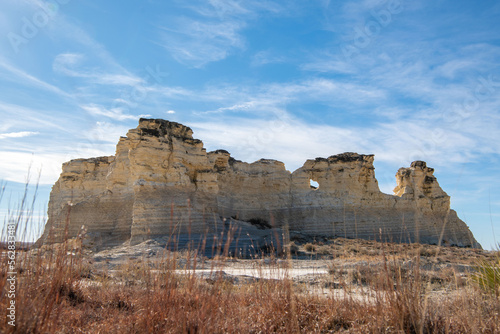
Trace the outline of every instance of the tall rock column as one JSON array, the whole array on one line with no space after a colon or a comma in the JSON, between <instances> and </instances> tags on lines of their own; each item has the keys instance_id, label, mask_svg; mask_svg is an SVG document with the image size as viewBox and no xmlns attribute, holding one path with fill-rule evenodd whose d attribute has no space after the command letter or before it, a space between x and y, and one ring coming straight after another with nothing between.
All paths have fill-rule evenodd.
<instances>
[{"instance_id":1,"label":"tall rock column","mask_svg":"<svg viewBox=\"0 0 500 334\"><path fill-rule=\"evenodd\" d=\"M416 241L425 243L451 245L480 247L465 223L459 219L455 211L450 208L450 197L443 191L434 175L434 169L428 167L424 161L414 161L409 168L400 168L396 175L397 185L394 189L394 194L399 197L396 207L399 211L407 213L405 223L408 227L407 232L410 237L410 241Z\"/></svg>"}]
</instances>

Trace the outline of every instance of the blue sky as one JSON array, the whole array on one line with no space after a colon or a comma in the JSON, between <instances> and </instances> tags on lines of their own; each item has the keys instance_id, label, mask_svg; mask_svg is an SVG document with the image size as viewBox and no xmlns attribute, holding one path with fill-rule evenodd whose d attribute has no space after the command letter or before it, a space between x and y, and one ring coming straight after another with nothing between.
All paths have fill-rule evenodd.
<instances>
[{"instance_id":1,"label":"blue sky","mask_svg":"<svg viewBox=\"0 0 500 334\"><path fill-rule=\"evenodd\" d=\"M234 0L190 1L2 0L0 8L0 178L8 189L0 205L3 212L17 197L31 164L32 180L41 169L39 196L41 216L52 184L57 180L63 162L73 158L113 155L118 138L136 125L139 117L144 116L178 121L193 128L195 137L203 140L208 150L221 148L230 151L235 158L251 162L263 157L283 160L290 171L300 167L306 159L352 151L375 155L376 175L382 191L392 194L397 168L409 166L413 160L424 160L433 168L442 187L452 198L452 206L486 249L500 241L500 34L500 5L499 1L399 0L331 1L327 0L292 1Z\"/></svg>"}]
</instances>

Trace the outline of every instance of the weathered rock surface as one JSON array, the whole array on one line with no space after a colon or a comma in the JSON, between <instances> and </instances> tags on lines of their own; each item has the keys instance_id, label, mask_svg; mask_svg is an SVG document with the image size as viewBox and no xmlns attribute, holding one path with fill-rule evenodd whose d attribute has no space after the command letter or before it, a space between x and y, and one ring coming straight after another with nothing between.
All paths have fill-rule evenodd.
<instances>
[{"instance_id":1,"label":"weathered rock surface","mask_svg":"<svg viewBox=\"0 0 500 334\"><path fill-rule=\"evenodd\" d=\"M306 161L304 165L292 173L286 170L282 162L264 159L249 164L236 160L225 150L206 152L201 141L192 137L192 130L184 125L159 119L140 119L138 128L130 130L118 143L115 156L73 160L63 164L63 170L50 195L49 218L41 242L54 242L66 237L75 237L84 225L88 236L99 246L113 246L127 241L136 244L152 238L163 238L182 247L191 241L194 246L211 248L213 253L219 248L249 252L267 243L279 248L287 231L293 235L358 238L399 242L415 242L473 247L480 247L467 226L450 207L450 198L440 187L431 169L423 161L416 161L408 168L402 168L396 173L397 185L392 196L382 193L375 178L373 163L374 156L347 153ZM310 179L319 183L318 189L310 186Z\"/></svg>"}]
</instances>

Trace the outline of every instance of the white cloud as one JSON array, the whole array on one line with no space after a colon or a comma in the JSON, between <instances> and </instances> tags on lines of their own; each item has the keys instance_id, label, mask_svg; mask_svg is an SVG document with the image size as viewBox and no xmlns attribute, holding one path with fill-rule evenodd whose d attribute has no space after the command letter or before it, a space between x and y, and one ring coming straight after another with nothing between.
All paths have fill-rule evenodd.
<instances>
[{"instance_id":1,"label":"white cloud","mask_svg":"<svg viewBox=\"0 0 500 334\"><path fill-rule=\"evenodd\" d=\"M238 112L236 111L248 112L262 110L267 110L275 104L274 100L273 102L264 99L260 100L256 100L235 104L228 107L221 107L215 110L203 112L203 114L219 113L223 113L228 111L231 112Z\"/></svg>"},{"instance_id":2,"label":"white cloud","mask_svg":"<svg viewBox=\"0 0 500 334\"><path fill-rule=\"evenodd\" d=\"M102 116L114 119L119 121L130 120L136 120L142 117L148 117L151 115L132 115L126 114L119 108L114 108L108 109L98 105L94 104L89 104L87 105L81 105L80 108L81 108L90 114L96 116Z\"/></svg>"},{"instance_id":3,"label":"white cloud","mask_svg":"<svg viewBox=\"0 0 500 334\"><path fill-rule=\"evenodd\" d=\"M101 68L106 68L105 74L108 73L128 75L133 77L126 68L125 68L109 53L104 45L98 42L72 20L61 12L57 17L56 23L58 25L53 29L50 32L59 38L68 41L74 41L79 49L86 50L82 60L89 61L99 64ZM69 55L74 54L78 55L78 53L65 53ZM65 55L66 54L62 54L64 59Z\"/></svg>"},{"instance_id":4,"label":"white cloud","mask_svg":"<svg viewBox=\"0 0 500 334\"><path fill-rule=\"evenodd\" d=\"M170 110L166 111L166 114L173 114L177 113L173 110Z\"/></svg>"},{"instance_id":5,"label":"white cloud","mask_svg":"<svg viewBox=\"0 0 500 334\"><path fill-rule=\"evenodd\" d=\"M455 59L449 61L442 65L437 68L436 71L446 78L452 79L455 77L456 73L460 71L469 70L472 68L474 68L477 63L470 60L459 59Z\"/></svg>"},{"instance_id":6,"label":"white cloud","mask_svg":"<svg viewBox=\"0 0 500 334\"><path fill-rule=\"evenodd\" d=\"M242 2L231 0L210 0L208 2L209 6L205 6L198 4L189 7L194 11L201 15L208 17L215 17L220 18L237 15L248 14L251 12L241 4Z\"/></svg>"},{"instance_id":7,"label":"white cloud","mask_svg":"<svg viewBox=\"0 0 500 334\"><path fill-rule=\"evenodd\" d=\"M156 93L164 97L172 98L185 99L189 98L198 97L197 92L181 87L175 87L161 86L158 85L154 86L150 86L146 88L148 92Z\"/></svg>"},{"instance_id":8,"label":"white cloud","mask_svg":"<svg viewBox=\"0 0 500 334\"><path fill-rule=\"evenodd\" d=\"M206 111L197 111L197 115L203 114L244 112L253 113L253 117L265 116L282 110L286 105L294 103L320 103L333 106L337 108L342 104L350 107L383 104L387 97L387 91L376 87L363 84L359 84L324 78L313 78L296 82L276 83L270 83L253 86L224 85L208 87L202 91L189 93L192 99L199 101L210 101L222 106L218 108Z\"/></svg>"},{"instance_id":9,"label":"white cloud","mask_svg":"<svg viewBox=\"0 0 500 334\"><path fill-rule=\"evenodd\" d=\"M276 159L284 162L287 168L292 171L302 166L305 160L321 156L326 156L347 151L357 151L358 147L350 140L353 136L352 130L331 127L308 125L297 121L277 118L269 121L259 120L248 120L234 119L224 122L191 123L190 125L195 131L195 137L202 139L209 150L214 150L219 148L226 149L236 158L248 162L252 162L262 158Z\"/></svg>"},{"instance_id":10,"label":"white cloud","mask_svg":"<svg viewBox=\"0 0 500 334\"><path fill-rule=\"evenodd\" d=\"M460 132L418 119L418 115L413 118L390 120L373 124L337 127L329 125L310 124L295 118L282 110L266 120L257 118L249 119L233 114L224 117L214 116L217 120L209 119L205 122L197 122L188 124L195 130L195 136L203 140L210 150L219 148L228 149L235 158L250 162L262 158L272 158L284 161L288 168L294 169L301 166L305 159L351 151L362 153L375 154L378 162L399 166L409 165L413 160L425 160L436 166L446 166L474 161L491 151L489 142L500 142L500 132L490 133L487 137ZM235 110L246 104L226 108ZM500 155L500 147L495 153Z\"/></svg>"},{"instance_id":11,"label":"white cloud","mask_svg":"<svg viewBox=\"0 0 500 334\"><path fill-rule=\"evenodd\" d=\"M255 54L252 58L251 66L260 66L275 63L282 63L287 61L287 60L284 56L278 55L274 53L270 50L266 50L264 51L260 51Z\"/></svg>"},{"instance_id":12,"label":"white cloud","mask_svg":"<svg viewBox=\"0 0 500 334\"><path fill-rule=\"evenodd\" d=\"M239 32L244 26L244 22L202 22L186 18L177 20L176 28L163 28L164 32L163 36L165 41L163 45L171 54L174 59L181 63L195 67L201 67L210 62L222 60L237 49L243 49L245 43Z\"/></svg>"},{"instance_id":13,"label":"white cloud","mask_svg":"<svg viewBox=\"0 0 500 334\"><path fill-rule=\"evenodd\" d=\"M67 122L71 122L70 118L61 118L58 114L42 109L36 109L14 104L5 103L0 100L0 113L1 111L5 120L4 126L6 126L6 129L13 127L24 127L26 124L30 124L32 128L35 128L41 131L46 129L55 130L63 132L68 132L70 131L67 126ZM0 126L0 128L4 128Z\"/></svg>"},{"instance_id":14,"label":"white cloud","mask_svg":"<svg viewBox=\"0 0 500 334\"><path fill-rule=\"evenodd\" d=\"M62 164L72 159L87 157L93 157L109 155L109 153L97 147L86 147L82 146L79 148L75 147L62 149L58 153L50 152L16 152L5 150L0 150L0 156L3 156L0 160L0 179L13 182L24 183L29 171L32 181L36 181L39 173L40 173L39 185L46 185L55 184L62 170Z\"/></svg>"},{"instance_id":15,"label":"white cloud","mask_svg":"<svg viewBox=\"0 0 500 334\"><path fill-rule=\"evenodd\" d=\"M31 136L39 134L39 132L21 131L23 132L18 132L4 133L0 133L0 139L11 138L19 138Z\"/></svg>"},{"instance_id":16,"label":"white cloud","mask_svg":"<svg viewBox=\"0 0 500 334\"><path fill-rule=\"evenodd\" d=\"M53 62L53 70L58 73L73 77L83 78L88 80L93 83L106 85L131 86L143 84L144 80L128 73L124 74L107 73L100 70L83 66L86 59L85 55L69 53L64 53L56 56Z\"/></svg>"},{"instance_id":17,"label":"white cloud","mask_svg":"<svg viewBox=\"0 0 500 334\"><path fill-rule=\"evenodd\" d=\"M311 71L327 73L335 73L352 74L357 72L357 69L351 63L344 61L340 60L336 60L334 56L330 59L318 60L314 60L311 62L301 65L301 69L307 71Z\"/></svg>"},{"instance_id":18,"label":"white cloud","mask_svg":"<svg viewBox=\"0 0 500 334\"><path fill-rule=\"evenodd\" d=\"M208 1L194 1L185 3L185 7L202 16L210 18L226 19L233 18L253 18L259 14L267 12L276 14L285 11L286 9L283 4L275 1L265 0L242 1L240 0L210 0Z\"/></svg>"},{"instance_id":19,"label":"white cloud","mask_svg":"<svg viewBox=\"0 0 500 334\"><path fill-rule=\"evenodd\" d=\"M65 74L69 76L83 76L78 72L76 72L73 68L80 65L85 59L84 55L80 54L68 53L63 53L65 54L60 54L56 56L53 62L53 70L57 72Z\"/></svg>"},{"instance_id":20,"label":"white cloud","mask_svg":"<svg viewBox=\"0 0 500 334\"><path fill-rule=\"evenodd\" d=\"M143 84L144 82L142 79L135 76L116 74L96 74L94 77L94 82L102 84L117 85L126 85L131 86Z\"/></svg>"},{"instance_id":21,"label":"white cloud","mask_svg":"<svg viewBox=\"0 0 500 334\"><path fill-rule=\"evenodd\" d=\"M0 59L0 67L7 71L10 75L4 75L2 79L20 83L31 86L35 86L67 98L72 96L59 88L46 82L39 79L29 74L24 71L17 68Z\"/></svg>"},{"instance_id":22,"label":"white cloud","mask_svg":"<svg viewBox=\"0 0 500 334\"><path fill-rule=\"evenodd\" d=\"M169 52L176 61L194 67L202 67L208 63L221 60L238 51L245 49L246 41L242 34L243 29L260 14L265 13L277 14L283 11L283 7L274 1L254 1L212 0L208 2L188 2L184 6L192 11L194 15L190 17L179 17L166 19L172 23L168 25L164 23L159 26L163 29L161 45Z\"/></svg>"},{"instance_id":23,"label":"white cloud","mask_svg":"<svg viewBox=\"0 0 500 334\"><path fill-rule=\"evenodd\" d=\"M125 135L129 129L127 126L112 124L114 123L98 121L87 132L86 130L85 136L88 140L88 144L94 144L95 146L99 146L103 151L110 152L114 151L114 147L118 142L120 137ZM105 142L106 148L102 147ZM85 157L83 154L81 157Z\"/></svg>"}]
</instances>

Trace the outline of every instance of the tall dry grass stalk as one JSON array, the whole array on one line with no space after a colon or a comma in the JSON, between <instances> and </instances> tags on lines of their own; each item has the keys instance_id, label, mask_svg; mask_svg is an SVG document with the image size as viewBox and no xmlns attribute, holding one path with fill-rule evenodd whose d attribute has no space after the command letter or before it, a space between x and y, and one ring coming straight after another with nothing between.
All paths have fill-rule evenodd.
<instances>
[{"instance_id":1,"label":"tall dry grass stalk","mask_svg":"<svg viewBox=\"0 0 500 334\"><path fill-rule=\"evenodd\" d=\"M472 276L472 281L478 285L482 289L495 295L500 299L500 245L495 255L492 259L486 260L479 260L476 267L476 272Z\"/></svg>"},{"instance_id":2,"label":"tall dry grass stalk","mask_svg":"<svg viewBox=\"0 0 500 334\"><path fill-rule=\"evenodd\" d=\"M321 257L328 253L327 245L292 245L286 236L282 256L274 252L249 261L261 272L272 270L284 279L254 279L238 282L223 273L228 262L236 260L229 257L228 245L221 245L211 261L203 257L196 247L183 251L165 251L155 257L131 260L114 269L103 263L95 263L78 238L26 251L18 251L16 261L17 284L16 289L16 327L9 325L5 315L0 321L0 333L327 333L338 332L361 333L500 333L500 300L493 295L483 293L473 285L450 285L442 296L433 294L431 282L421 270L420 258L424 252L430 252L436 259L438 253L411 246L408 254L402 254L399 246L384 243L374 244L373 249L363 249L365 244L352 242L341 254L331 254L330 261L343 257L346 262L360 260L379 265L367 266L365 273L360 266L346 281L344 274L339 283L333 266L331 282L319 294L293 280L288 273L299 251L320 251ZM9 301L6 293L8 272L3 249L0 270L0 312L6 314ZM29 221L25 216L33 210L16 210L21 217L11 217L19 221ZM361 298L355 297L358 290L368 292ZM209 269L207 274L200 275L200 268Z\"/></svg>"}]
</instances>

